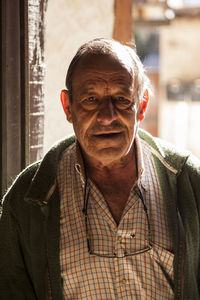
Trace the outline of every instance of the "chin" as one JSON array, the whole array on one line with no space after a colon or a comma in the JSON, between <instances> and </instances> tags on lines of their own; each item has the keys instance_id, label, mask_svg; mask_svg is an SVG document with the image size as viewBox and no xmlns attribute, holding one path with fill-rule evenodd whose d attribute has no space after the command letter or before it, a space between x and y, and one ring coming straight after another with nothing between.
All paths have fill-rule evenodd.
<instances>
[{"instance_id":1,"label":"chin","mask_svg":"<svg viewBox=\"0 0 200 300\"><path fill-rule=\"evenodd\" d=\"M125 155L126 157L126 151L122 151L122 149L119 149L107 148L105 149L101 149L93 152L92 155L94 158L100 162L105 165L117 161L121 160Z\"/></svg>"}]
</instances>

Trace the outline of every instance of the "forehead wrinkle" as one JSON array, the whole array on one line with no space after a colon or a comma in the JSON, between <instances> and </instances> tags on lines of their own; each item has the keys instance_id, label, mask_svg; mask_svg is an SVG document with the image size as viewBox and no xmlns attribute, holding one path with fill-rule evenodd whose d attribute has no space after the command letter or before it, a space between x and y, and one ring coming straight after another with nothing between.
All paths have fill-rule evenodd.
<instances>
[{"instance_id":1,"label":"forehead wrinkle","mask_svg":"<svg viewBox=\"0 0 200 300\"><path fill-rule=\"evenodd\" d=\"M95 89L99 87L99 84L103 83L103 87L104 91L108 92L110 89L114 89L113 88L123 92L123 93L128 94L132 93L134 88L133 82L131 85L127 85L127 80L121 80L115 79L117 80L107 81L102 79L97 81L93 80L92 81L88 80L87 80L86 84L85 82L81 85L79 90L80 94L86 94L95 91ZM112 84L114 83L118 84L117 85L113 87Z\"/></svg>"},{"instance_id":2,"label":"forehead wrinkle","mask_svg":"<svg viewBox=\"0 0 200 300\"><path fill-rule=\"evenodd\" d=\"M81 92L90 92L94 90L94 89L98 87L98 86L101 82L105 84L106 86L106 81L102 80L104 79L98 80L94 80L95 79L91 80L87 80L81 83L79 88Z\"/></svg>"},{"instance_id":3,"label":"forehead wrinkle","mask_svg":"<svg viewBox=\"0 0 200 300\"><path fill-rule=\"evenodd\" d=\"M104 86L104 90L107 92L111 87L112 89L112 84L116 84L117 86L116 87L122 90L124 93L129 94L133 92L134 80L132 73L126 68L125 67L125 72L124 74L119 71L105 70L106 69L100 70L95 70L92 68L87 68L86 66L86 73L85 71L83 75L82 73L80 78L79 83L76 87L76 91L79 95L93 92L98 86L102 84Z\"/></svg>"},{"instance_id":4,"label":"forehead wrinkle","mask_svg":"<svg viewBox=\"0 0 200 300\"><path fill-rule=\"evenodd\" d=\"M107 78L97 77L95 79L93 75L92 77L94 78L83 80L83 82L81 82L80 87L85 86L88 88L95 86L99 83L102 83L100 82L107 84L111 83L115 83L119 85L126 86L127 84L127 80L126 76L120 75L120 77L118 76L110 76ZM130 74L130 79L132 85L133 82L133 80ZM119 73L118 71L117 73ZM103 76L105 77L105 75Z\"/></svg>"}]
</instances>

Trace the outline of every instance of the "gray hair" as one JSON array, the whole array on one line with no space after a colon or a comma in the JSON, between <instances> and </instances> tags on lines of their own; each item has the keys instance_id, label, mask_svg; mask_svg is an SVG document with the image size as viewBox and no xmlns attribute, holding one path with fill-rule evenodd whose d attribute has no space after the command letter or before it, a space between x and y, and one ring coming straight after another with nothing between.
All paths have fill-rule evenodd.
<instances>
[{"instance_id":1,"label":"gray hair","mask_svg":"<svg viewBox=\"0 0 200 300\"><path fill-rule=\"evenodd\" d=\"M65 82L67 90L68 88L70 102L72 103L72 81L74 72L78 64L83 57L87 55L110 55L116 57L119 52L123 53L123 57L127 57L126 58L131 66L132 75L134 76L134 86L135 91L133 96L138 98L136 99L142 100L144 94L147 88L151 94L151 85L148 77L147 76L143 65L134 49L127 45L124 45L117 41L112 39L98 38L99 39L94 39L82 45L78 50L71 62L69 66Z\"/></svg>"}]
</instances>

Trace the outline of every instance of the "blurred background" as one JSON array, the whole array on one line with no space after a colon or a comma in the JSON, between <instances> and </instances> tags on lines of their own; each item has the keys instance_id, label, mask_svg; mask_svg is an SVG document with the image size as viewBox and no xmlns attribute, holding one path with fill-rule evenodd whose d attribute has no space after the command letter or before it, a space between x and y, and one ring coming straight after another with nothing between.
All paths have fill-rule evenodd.
<instances>
[{"instance_id":1,"label":"blurred background","mask_svg":"<svg viewBox=\"0 0 200 300\"><path fill-rule=\"evenodd\" d=\"M55 141L73 133L72 127L66 120L60 101L60 90L65 87L65 78L68 66L80 45L89 40L98 37L115 38L123 43L134 42L139 56L144 64L154 89L154 96L151 100L145 119L140 126L155 136L165 139L182 149L187 149L200 158L200 136L199 132L200 104L200 0L73 0L17 0L10 2L1 0L1 40L3 47L1 51L1 61L2 65L1 80L1 187L2 193L20 170L33 161L41 159Z\"/></svg>"},{"instance_id":2,"label":"blurred background","mask_svg":"<svg viewBox=\"0 0 200 300\"><path fill-rule=\"evenodd\" d=\"M91 0L76 0L72 1L60 0L48 0L46 15L46 25L44 58L46 65L44 102L45 109L44 128L44 151L45 153L54 141L72 132L71 124L67 124L59 100L59 94L64 85L66 71L70 61L81 44L95 37L114 37L123 42L127 42L131 40L135 42L138 54L143 62L154 87L154 97L151 101L144 121L141 126L156 136L166 139L180 147L187 148L200 157L200 136L199 132L200 104L200 0L174 0L170 1L142 0L126 1L103 0L99 1Z\"/></svg>"}]
</instances>

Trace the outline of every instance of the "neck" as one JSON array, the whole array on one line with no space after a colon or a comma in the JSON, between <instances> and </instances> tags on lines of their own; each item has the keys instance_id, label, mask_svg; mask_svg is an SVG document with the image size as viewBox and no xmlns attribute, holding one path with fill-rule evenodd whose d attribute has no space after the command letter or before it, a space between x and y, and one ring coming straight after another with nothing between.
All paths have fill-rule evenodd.
<instances>
[{"instance_id":1,"label":"neck","mask_svg":"<svg viewBox=\"0 0 200 300\"><path fill-rule=\"evenodd\" d=\"M106 180L107 184L113 185L111 184L115 185L118 183L122 183L125 181L133 184L136 179L137 175L135 148L134 144L126 156L119 160L110 162L111 163L104 163L104 164L100 161L92 159L88 159L90 158L84 156L85 159L86 169L88 176L93 182L97 184L101 191L101 187L102 185Z\"/></svg>"},{"instance_id":2,"label":"neck","mask_svg":"<svg viewBox=\"0 0 200 300\"><path fill-rule=\"evenodd\" d=\"M113 162L109 164L104 164L97 162L92 164L91 161L85 160L86 170L88 176L95 184L101 192L110 209L112 215L116 223L118 224L121 218L122 214L130 193L132 187L136 180L137 176L136 158L135 151L135 147L133 146L128 156L121 160Z\"/></svg>"}]
</instances>

